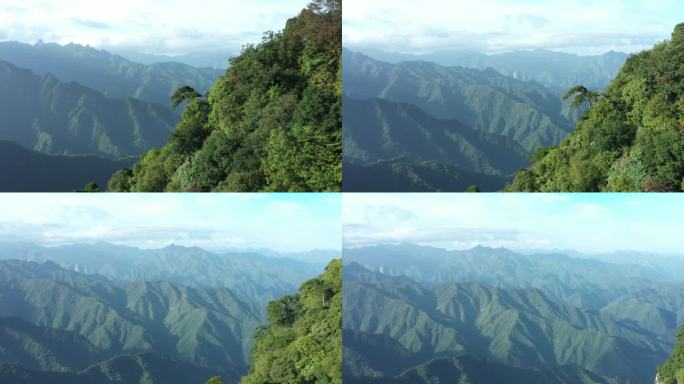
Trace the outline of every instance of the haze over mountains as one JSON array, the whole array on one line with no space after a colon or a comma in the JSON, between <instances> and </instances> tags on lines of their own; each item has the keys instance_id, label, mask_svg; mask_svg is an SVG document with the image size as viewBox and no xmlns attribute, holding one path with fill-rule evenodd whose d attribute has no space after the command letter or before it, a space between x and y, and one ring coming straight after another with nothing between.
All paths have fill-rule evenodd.
<instances>
[{"instance_id":1,"label":"haze over mountains","mask_svg":"<svg viewBox=\"0 0 684 384\"><path fill-rule=\"evenodd\" d=\"M449 52L418 56L369 51L370 55L345 49L343 53L344 66L343 87L345 96L343 158L351 179L344 189L351 191L461 191L476 183L482 190L491 191L500 190L511 176L510 168L528 165L527 157L539 148L558 144L573 131L578 114L560 99L562 94L578 82L600 90L612 80L629 55L612 52L599 56L580 56L541 50L489 55L468 51ZM449 124L452 131L486 133L504 136L495 145L479 152L462 146L446 150L438 148L444 142L431 134ZM488 169L471 165L495 160L509 149L511 140L524 149L519 158L508 163L508 168ZM406 108L396 116L387 116L387 110L371 109L377 99L416 106L410 110ZM423 135L424 139L412 146L398 146L394 141L417 120L425 123L411 129L414 135ZM360 103L368 103L365 109L376 115L377 119L359 119ZM368 143L362 154L357 143ZM385 188L373 180L385 180ZM444 160L444 151L454 157ZM430 156L422 156L431 145ZM434 121L428 123L424 115L430 116Z\"/></svg>"},{"instance_id":2,"label":"haze over mountains","mask_svg":"<svg viewBox=\"0 0 684 384\"><path fill-rule=\"evenodd\" d=\"M622 252L611 258L577 257L554 253L519 254L508 250L479 247L463 251L450 251L431 247L404 244L344 249L344 323L345 371L359 383L410 382L442 383L451 376L467 378L473 383L484 383L506 373L514 383L531 377L551 383L652 383L656 374L656 367L667 359L672 349L677 328L684 320L684 271L681 256L654 258L652 264L640 263L647 256Z\"/></svg>"},{"instance_id":3,"label":"haze over mountains","mask_svg":"<svg viewBox=\"0 0 684 384\"><path fill-rule=\"evenodd\" d=\"M299 285L324 270L319 260L311 263L250 253L213 254L196 247L171 246L161 249L146 250L103 243L71 245L49 248L27 243L3 243L0 248L0 338L3 342L0 351L0 380L21 383L39 382L56 383L137 383L149 380L173 383L204 382L211 376L220 375L226 383L237 383L249 366L254 332L266 319L266 304L277 297L296 292Z\"/></svg>"},{"instance_id":4,"label":"haze over mountains","mask_svg":"<svg viewBox=\"0 0 684 384\"><path fill-rule=\"evenodd\" d=\"M132 61L147 65L171 62L184 64L198 68L210 68L224 70L228 68L229 64L228 58L236 56L234 53L222 50L210 50L194 52L184 54L174 55L146 54L128 50L121 50L111 47L110 51Z\"/></svg>"},{"instance_id":5,"label":"haze over mountains","mask_svg":"<svg viewBox=\"0 0 684 384\"><path fill-rule=\"evenodd\" d=\"M419 61L430 62L447 67L455 66L482 70L491 68L506 76L525 81L532 80L560 94L565 92L570 88L581 83L592 89L604 89L615 76L630 54L622 52L610 51L600 55L582 56L575 54L551 51L542 49L515 51L502 53L486 54L471 50L440 51L422 55L385 52L375 49L352 48L378 60L394 64L404 62Z\"/></svg>"},{"instance_id":6,"label":"haze over mountains","mask_svg":"<svg viewBox=\"0 0 684 384\"><path fill-rule=\"evenodd\" d=\"M23 156L29 159L17 165L17 161L3 161L0 165L6 175L16 175L2 184L2 190L43 191L73 191L94 180L103 188L114 171L130 165L130 157L137 157L152 148L159 147L166 143L179 117L170 107L170 97L177 88L183 85L191 85L201 92L206 92L224 71L220 69L198 68L175 62L166 62L143 65L105 51L74 44L65 45L38 43L33 45L15 42L0 42L0 97L4 109L0 115L0 139L10 141L34 152L22 152ZM74 156L95 156L99 157L81 172L71 172L69 167L60 164L80 163ZM45 164L40 153L60 156L52 164ZM64 175L60 183L42 176L46 173Z\"/></svg>"}]
</instances>

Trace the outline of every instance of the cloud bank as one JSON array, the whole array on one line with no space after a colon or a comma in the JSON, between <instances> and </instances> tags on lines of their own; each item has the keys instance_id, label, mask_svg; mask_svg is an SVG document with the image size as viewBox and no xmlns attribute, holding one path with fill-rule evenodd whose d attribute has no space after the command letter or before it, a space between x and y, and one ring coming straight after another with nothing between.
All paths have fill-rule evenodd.
<instances>
[{"instance_id":1,"label":"cloud bank","mask_svg":"<svg viewBox=\"0 0 684 384\"><path fill-rule=\"evenodd\" d=\"M348 194L343 197L343 246L352 247L409 242L451 249L466 249L479 245L525 250L536 249L570 249L590 253L600 253L621 250L682 254L681 235L684 231L684 224L680 219L684 213L684 200L677 195L629 194L562 194L546 195L524 194Z\"/></svg>"},{"instance_id":2,"label":"cloud bank","mask_svg":"<svg viewBox=\"0 0 684 384\"><path fill-rule=\"evenodd\" d=\"M677 0L482 0L475 1L429 0L420 1L408 0L346 0L344 7L344 44L357 49L369 48L402 53L425 53L463 49L471 49L489 53L533 49L547 49L582 54L599 54L610 50L634 52L649 48L656 42L669 38L671 32L684 13L684 2Z\"/></svg>"},{"instance_id":3,"label":"cloud bank","mask_svg":"<svg viewBox=\"0 0 684 384\"><path fill-rule=\"evenodd\" d=\"M281 252L299 252L317 249L341 249L341 199L339 195L317 194L261 194L206 194L200 195L178 194L134 194L130 195L96 194L6 194L0 202L0 241L27 241L49 246L100 241L145 248L158 248L173 244L200 247L218 251L236 247L243 248L267 248Z\"/></svg>"},{"instance_id":4,"label":"cloud bank","mask_svg":"<svg viewBox=\"0 0 684 384\"><path fill-rule=\"evenodd\" d=\"M198 2L175 0L104 0L100 1L78 0L66 0L57 2L49 0L3 0L0 6L0 32L0 39L33 43L40 40L62 44L74 43L102 48L129 50L151 54L177 54L218 50L238 53L243 44L260 42L263 32L271 30L277 31L283 28L287 19L295 16L308 4L308 0L257 0L253 1L231 0L205 0Z\"/></svg>"}]
</instances>

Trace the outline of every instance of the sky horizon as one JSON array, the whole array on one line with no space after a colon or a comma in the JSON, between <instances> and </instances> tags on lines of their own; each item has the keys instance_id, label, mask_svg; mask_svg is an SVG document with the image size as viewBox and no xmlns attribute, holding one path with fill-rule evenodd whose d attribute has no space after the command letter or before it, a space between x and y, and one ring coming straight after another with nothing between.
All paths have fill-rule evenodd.
<instances>
[{"instance_id":1,"label":"sky horizon","mask_svg":"<svg viewBox=\"0 0 684 384\"><path fill-rule=\"evenodd\" d=\"M388 244L410 243L454 250L470 249L478 245L496 248L502 247L517 251L543 250L547 251L572 250L588 255L627 251L647 252L668 255L683 255L680 238L684 230L684 224L679 219L684 213L684 200L677 195L652 194L459 194L352 194L343 196L343 248Z\"/></svg>"},{"instance_id":2,"label":"sky horizon","mask_svg":"<svg viewBox=\"0 0 684 384\"><path fill-rule=\"evenodd\" d=\"M656 43L669 38L676 24L683 22L684 2L677 0L551 0L482 0L474 2L443 0L427 0L420 2L409 0L347 0L344 7L343 30L343 44L349 48L359 50L377 50L392 53L427 54L439 52L468 49L490 54L523 50L542 49L584 55L596 55L611 51L633 53L648 49Z\"/></svg>"},{"instance_id":3,"label":"sky horizon","mask_svg":"<svg viewBox=\"0 0 684 384\"><path fill-rule=\"evenodd\" d=\"M264 32L282 30L287 20L295 16L308 4L310 0L263 0L244 2L237 0L205 0L200 7L195 3L178 0L148 0L143 2L134 0L103 1L93 2L86 0L65 0L57 5L49 0L4 0L0 6L0 41L16 41L33 44L39 41L64 45L71 43L86 45L100 49L162 55L177 55L191 53L224 51L228 53L239 53L243 45L260 42Z\"/></svg>"},{"instance_id":4,"label":"sky horizon","mask_svg":"<svg viewBox=\"0 0 684 384\"><path fill-rule=\"evenodd\" d=\"M316 250L341 250L341 197L334 194L262 193L200 194L17 194L4 194L0 207L0 242L15 242L24 241L46 246L56 246L83 243L104 242L141 248L161 248L173 244L183 246L197 246L210 251L219 252L234 248L263 248L282 253L298 253Z\"/></svg>"}]
</instances>

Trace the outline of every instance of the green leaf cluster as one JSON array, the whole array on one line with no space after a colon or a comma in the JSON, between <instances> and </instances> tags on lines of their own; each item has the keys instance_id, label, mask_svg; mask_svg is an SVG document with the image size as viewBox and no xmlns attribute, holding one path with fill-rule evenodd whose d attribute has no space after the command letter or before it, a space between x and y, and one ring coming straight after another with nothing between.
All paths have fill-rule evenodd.
<instances>
[{"instance_id":1,"label":"green leaf cluster","mask_svg":"<svg viewBox=\"0 0 684 384\"><path fill-rule=\"evenodd\" d=\"M321 276L305 282L300 288L298 294L287 296L268 304L268 325L259 329L256 335L249 374L242 379L243 384L284 383L342 383L342 275L341 260L337 259L331 262Z\"/></svg>"},{"instance_id":2,"label":"green leaf cluster","mask_svg":"<svg viewBox=\"0 0 684 384\"><path fill-rule=\"evenodd\" d=\"M680 326L676 339L676 344L671 356L664 364L658 367L659 384L676 384L684 382L684 326Z\"/></svg>"},{"instance_id":3,"label":"green leaf cluster","mask_svg":"<svg viewBox=\"0 0 684 384\"><path fill-rule=\"evenodd\" d=\"M203 99L192 88L183 87L174 94L173 105L189 102L168 143L162 148L151 150L130 170L123 170L114 175L108 187L114 191L338 191L341 183L341 0L315 1L296 17L289 20L281 33L267 32L260 44L246 46L238 57L231 59L231 66Z\"/></svg>"},{"instance_id":4,"label":"green leaf cluster","mask_svg":"<svg viewBox=\"0 0 684 384\"><path fill-rule=\"evenodd\" d=\"M580 96L574 100L595 102L587 111L578 123L577 128L565 141L538 157L530 169L519 171L516 178L506 189L510 191L678 191L684 190L684 24L679 24L675 29L670 40L658 44L651 50L642 52L629 58L619 74L599 99L595 94L578 87L570 91Z\"/></svg>"}]
</instances>

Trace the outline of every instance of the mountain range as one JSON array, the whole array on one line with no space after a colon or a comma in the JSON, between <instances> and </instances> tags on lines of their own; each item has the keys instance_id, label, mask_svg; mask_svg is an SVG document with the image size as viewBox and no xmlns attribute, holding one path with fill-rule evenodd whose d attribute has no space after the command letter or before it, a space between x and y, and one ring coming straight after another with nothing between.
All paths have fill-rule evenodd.
<instances>
[{"instance_id":1,"label":"mountain range","mask_svg":"<svg viewBox=\"0 0 684 384\"><path fill-rule=\"evenodd\" d=\"M197 68L209 68L223 70L227 69L229 65L229 58L237 55L235 53L223 50L211 50L199 51L176 55L150 54L142 53L130 50L121 50L113 47L109 49L112 53L117 54L131 61L147 65L172 62L183 64Z\"/></svg>"},{"instance_id":2,"label":"mountain range","mask_svg":"<svg viewBox=\"0 0 684 384\"><path fill-rule=\"evenodd\" d=\"M272 257L253 252L229 252L218 254L196 247L187 247L172 245L158 249L143 249L100 242L91 244L76 244L53 247L45 247L30 243L0 243L0 260L12 259L39 262L51 261L66 269L90 275L99 275L116 282L155 281L165 281L192 287L227 287L244 301L264 304L271 300L296 290L299 284L319 272L332 257L326 261L316 260L312 262L294 260L286 257ZM334 252L327 252L328 256Z\"/></svg>"},{"instance_id":3,"label":"mountain range","mask_svg":"<svg viewBox=\"0 0 684 384\"><path fill-rule=\"evenodd\" d=\"M344 136L345 190L358 192L385 191L462 191L466 190L499 191L513 180L513 173L544 155L536 150L560 144L574 130L574 126L586 109L582 104L575 108L561 97L573 86L583 84L593 90L600 91L610 83L630 55L611 51L599 56L583 56L542 50L522 51L497 54L484 54L473 51L458 51L416 55L367 50L360 52L343 49ZM485 147L463 137L463 132L475 132L482 138L489 133L500 137ZM519 153L512 159L501 160L510 149ZM522 147L522 152L511 144ZM500 166L491 166L498 161Z\"/></svg>"},{"instance_id":4,"label":"mountain range","mask_svg":"<svg viewBox=\"0 0 684 384\"><path fill-rule=\"evenodd\" d=\"M253 253L212 254L199 248L172 246L161 249L146 250L103 243L72 245L48 248L28 243L3 243L0 252L0 381L18 383L38 382L67 384L93 382L129 384L206 382L212 376L221 376L225 383L237 383L251 364L253 339L258 328L266 322L267 301L296 292L299 285L322 270L320 262L306 263L280 257L268 257Z\"/></svg>"},{"instance_id":5,"label":"mountain range","mask_svg":"<svg viewBox=\"0 0 684 384\"><path fill-rule=\"evenodd\" d=\"M136 352L161 352L189 364L235 374L245 370L249 359L252 333L260 321L256 304L248 304L240 300L226 288L192 288L165 282L134 282L123 284L115 284L102 277L85 275L65 270L51 262L39 263L10 260L0 262L1 317L13 316L20 317L38 326L73 332L83 337L75 340L82 344L88 341L81 349L95 347L101 356L114 357L121 354ZM91 358L99 355L90 352L91 357L80 357L74 361L85 369ZM57 344L44 346L57 356L60 352ZM71 355L77 353L80 349L72 347L67 349ZM39 365L33 368L46 368Z\"/></svg>"},{"instance_id":6,"label":"mountain range","mask_svg":"<svg viewBox=\"0 0 684 384\"><path fill-rule=\"evenodd\" d=\"M168 108L133 98L113 99L104 96L100 93L77 83L66 83L51 75L38 76L28 70L0 61L0 81L4 85L0 90L0 101L8 113L0 114L0 139L12 141L25 147L49 154L74 155L95 155L116 159L129 156L139 156L148 148L163 145L173 128L176 118Z\"/></svg>"},{"instance_id":7,"label":"mountain range","mask_svg":"<svg viewBox=\"0 0 684 384\"><path fill-rule=\"evenodd\" d=\"M505 136L478 131L465 126L456 120L441 120L433 117L411 104L398 103L379 98L364 100L344 98L343 121L343 158L345 169L344 190L349 191L377 190L383 187L373 188L367 180L373 180L391 191L393 185L399 184L406 188L411 182L424 184L416 189L453 190L442 183L452 183L464 178L463 183L479 184L482 190L498 190L500 186L487 189L487 177L500 180L528 164L526 150L513 140ZM458 164L458 170L435 181L427 176L419 176L419 171L407 172L402 181L396 182L390 181L393 176L398 178L401 173L397 171L401 164L407 164L414 169L422 164L433 164L437 165ZM457 178L457 172L463 172L467 177ZM392 175L387 175L386 167L391 167ZM464 185L460 190L464 190L470 185Z\"/></svg>"},{"instance_id":8,"label":"mountain range","mask_svg":"<svg viewBox=\"0 0 684 384\"><path fill-rule=\"evenodd\" d=\"M678 324L684 323L682 271L624 262L611 262L554 254L523 255L506 250L480 247L464 251L447 251L442 249L405 244L401 245L345 249L343 320L346 372L360 382L446 382L445 377L465 377L473 383L486 382L497 375L510 374L518 378L547 377L543 382L576 383L651 383L655 375L656 367L666 359L673 345Z\"/></svg>"},{"instance_id":9,"label":"mountain range","mask_svg":"<svg viewBox=\"0 0 684 384\"><path fill-rule=\"evenodd\" d=\"M356 99L366 99L376 97L415 105L435 117L441 119L455 119L476 130L504 135L516 141L529 152L541 147L559 143L572 129L572 123L561 114L562 110L561 100L558 96L536 82L518 80L504 76L491 69L479 70L460 67L444 67L430 62L405 62L390 64L378 61L360 53L343 50L343 89L346 96Z\"/></svg>"},{"instance_id":10,"label":"mountain range","mask_svg":"<svg viewBox=\"0 0 684 384\"><path fill-rule=\"evenodd\" d=\"M181 85L191 85L205 93L223 71L209 68L195 68L184 64L169 62L147 65L136 63L105 51L74 44L65 45L37 43L33 45L15 42L0 42L0 99L4 109L0 116L0 139L19 145L26 150L11 147L10 143L3 143L7 148L0 165L4 170L5 180L0 187L4 191L74 191L93 181L103 190L116 170L132 166L137 158L151 148L159 147L166 143L179 117L170 107L172 93ZM47 157L39 154L60 155Z\"/></svg>"},{"instance_id":11,"label":"mountain range","mask_svg":"<svg viewBox=\"0 0 684 384\"><path fill-rule=\"evenodd\" d=\"M600 55L583 56L567 53L540 49L488 54L472 50L441 51L427 54L402 54L369 49L358 49L374 59L394 64L411 61L421 61L430 62L447 67L460 67L480 69L492 68L503 75L525 81L534 81L559 94L565 93L569 89L578 84L583 84L591 89L603 89L610 83L630 55L622 52L610 51Z\"/></svg>"},{"instance_id":12,"label":"mountain range","mask_svg":"<svg viewBox=\"0 0 684 384\"><path fill-rule=\"evenodd\" d=\"M169 107L171 97L175 90L184 85L192 86L200 92L206 92L224 71L219 69L199 68L171 61L146 65L134 62L106 51L76 44L61 45L54 43L44 43L28 44L11 42L0 42L0 59L22 68L27 69L40 76L50 74L64 82L75 82L97 91L110 98L134 98ZM228 56L224 58L227 62Z\"/></svg>"}]
</instances>

